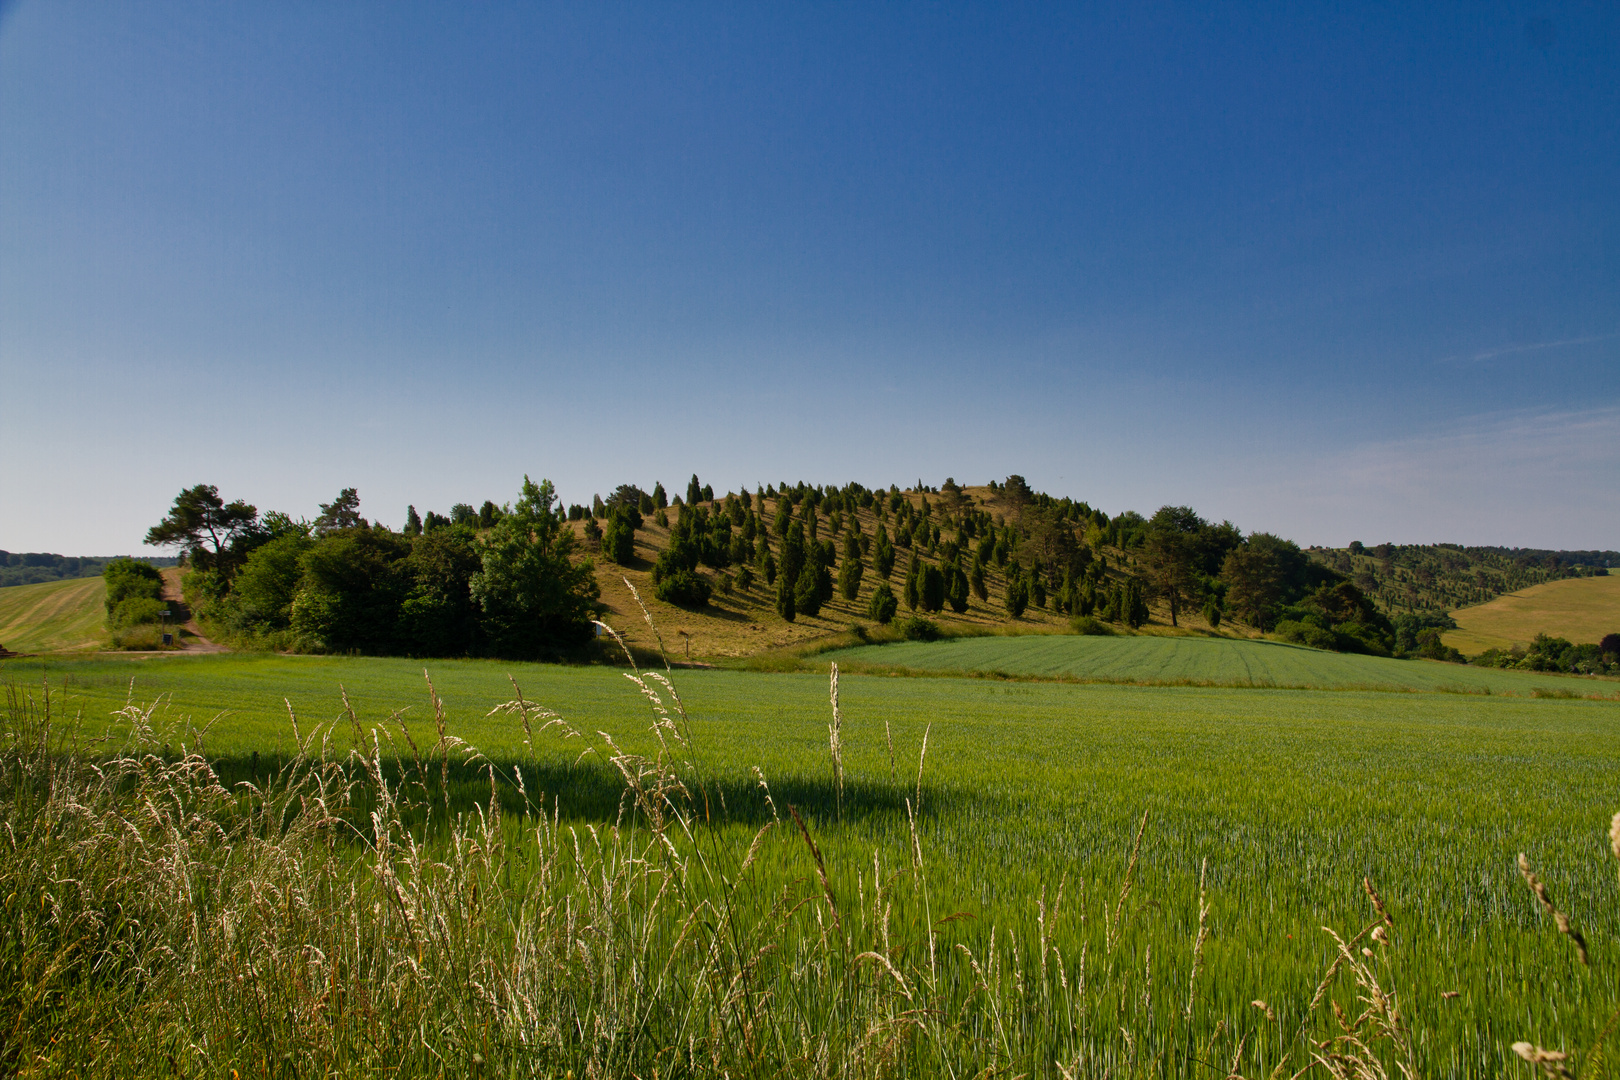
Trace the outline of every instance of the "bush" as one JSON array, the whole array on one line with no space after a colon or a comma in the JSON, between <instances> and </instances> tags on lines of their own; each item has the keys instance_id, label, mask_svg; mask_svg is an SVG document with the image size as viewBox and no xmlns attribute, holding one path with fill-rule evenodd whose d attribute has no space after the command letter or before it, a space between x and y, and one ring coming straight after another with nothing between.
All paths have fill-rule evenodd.
<instances>
[{"instance_id":1,"label":"bush","mask_svg":"<svg viewBox=\"0 0 1620 1080\"><path fill-rule=\"evenodd\" d=\"M106 587L105 605L110 618L122 601L136 597L162 600L163 583L160 571L150 564L125 558L110 561L102 572Z\"/></svg>"},{"instance_id":2,"label":"bush","mask_svg":"<svg viewBox=\"0 0 1620 1080\"><path fill-rule=\"evenodd\" d=\"M930 620L918 617L913 617L902 621L897 627L903 639L910 641L918 641L929 642L938 640L941 636L939 628L935 623Z\"/></svg>"},{"instance_id":3,"label":"bush","mask_svg":"<svg viewBox=\"0 0 1620 1080\"><path fill-rule=\"evenodd\" d=\"M890 585L886 581L879 583L869 601L868 608L868 615L882 626L892 621L898 609L898 602Z\"/></svg>"},{"instance_id":4,"label":"bush","mask_svg":"<svg viewBox=\"0 0 1620 1080\"><path fill-rule=\"evenodd\" d=\"M126 650L159 650L165 647L162 643L163 628L153 623L143 623L114 631L112 638L112 644L115 649ZM178 647L170 644L169 648Z\"/></svg>"},{"instance_id":5,"label":"bush","mask_svg":"<svg viewBox=\"0 0 1620 1080\"><path fill-rule=\"evenodd\" d=\"M616 508L608 519L606 527L603 531L601 543L603 556L621 566L629 565L634 556L634 525Z\"/></svg>"},{"instance_id":6,"label":"bush","mask_svg":"<svg viewBox=\"0 0 1620 1080\"><path fill-rule=\"evenodd\" d=\"M1070 626L1073 633L1085 636L1111 636L1115 633L1107 624L1090 615L1078 615L1070 620Z\"/></svg>"},{"instance_id":7,"label":"bush","mask_svg":"<svg viewBox=\"0 0 1620 1080\"><path fill-rule=\"evenodd\" d=\"M1281 641L1330 651L1337 650L1339 646L1338 636L1331 631L1313 623L1293 620L1283 620L1274 628L1273 637Z\"/></svg>"},{"instance_id":8,"label":"bush","mask_svg":"<svg viewBox=\"0 0 1620 1080\"><path fill-rule=\"evenodd\" d=\"M682 569L663 576L656 586L655 594L659 600L687 608L699 608L708 604L711 588L706 579L690 570Z\"/></svg>"},{"instance_id":9,"label":"bush","mask_svg":"<svg viewBox=\"0 0 1620 1080\"><path fill-rule=\"evenodd\" d=\"M118 604L108 619L109 628L116 631L147 624L156 624L161 621L162 613L168 609L163 601L142 596L134 596L123 600Z\"/></svg>"}]
</instances>

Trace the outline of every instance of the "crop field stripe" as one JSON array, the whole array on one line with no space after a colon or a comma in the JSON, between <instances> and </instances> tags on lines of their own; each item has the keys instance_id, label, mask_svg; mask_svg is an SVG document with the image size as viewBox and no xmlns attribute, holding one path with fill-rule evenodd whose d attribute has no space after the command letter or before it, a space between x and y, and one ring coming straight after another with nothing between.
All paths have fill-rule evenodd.
<instances>
[{"instance_id":1,"label":"crop field stripe","mask_svg":"<svg viewBox=\"0 0 1620 1080\"><path fill-rule=\"evenodd\" d=\"M0 588L0 643L16 653L71 648L92 647L106 636L102 630L104 583L101 578L85 578Z\"/></svg>"},{"instance_id":2,"label":"crop field stripe","mask_svg":"<svg viewBox=\"0 0 1620 1080\"><path fill-rule=\"evenodd\" d=\"M932 643L910 642L842 649L823 654L820 659L884 669L945 673L999 672L1015 676L1170 685L1288 686L1305 688L1529 694L1538 689L1561 688L1580 696L1620 695L1620 682L1416 661L1331 653L1275 642L1201 638L1044 636L955 639Z\"/></svg>"}]
</instances>

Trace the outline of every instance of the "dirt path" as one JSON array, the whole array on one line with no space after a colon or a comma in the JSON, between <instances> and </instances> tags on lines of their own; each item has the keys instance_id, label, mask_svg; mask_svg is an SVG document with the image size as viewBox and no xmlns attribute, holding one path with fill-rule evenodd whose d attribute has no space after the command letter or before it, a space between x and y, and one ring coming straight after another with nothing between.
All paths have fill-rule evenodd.
<instances>
[{"instance_id":1,"label":"dirt path","mask_svg":"<svg viewBox=\"0 0 1620 1080\"><path fill-rule=\"evenodd\" d=\"M181 570L177 566L162 570L164 584L163 597L177 617L185 620L178 623L178 628L185 631L188 636L181 638L182 650L193 653L221 653L229 651L226 647L215 643L204 636L184 601L180 583Z\"/></svg>"}]
</instances>

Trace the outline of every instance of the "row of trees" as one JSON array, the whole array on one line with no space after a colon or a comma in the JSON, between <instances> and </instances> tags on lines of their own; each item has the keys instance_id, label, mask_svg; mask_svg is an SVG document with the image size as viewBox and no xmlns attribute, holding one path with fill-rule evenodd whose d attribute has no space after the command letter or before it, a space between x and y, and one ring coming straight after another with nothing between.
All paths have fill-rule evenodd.
<instances>
[{"instance_id":1,"label":"row of trees","mask_svg":"<svg viewBox=\"0 0 1620 1080\"><path fill-rule=\"evenodd\" d=\"M346 489L310 523L276 513L262 516L246 501L225 502L211 484L183 490L165 518L148 533L147 543L180 548L191 570L188 581L202 615L223 632L280 646L319 650L432 656L485 655L524 660L576 646L593 636L592 620L601 609L591 560L577 558L577 542L547 480L537 484L525 477L516 502L497 509L489 526L466 520L399 532L365 521L355 489Z\"/></svg>"}]
</instances>

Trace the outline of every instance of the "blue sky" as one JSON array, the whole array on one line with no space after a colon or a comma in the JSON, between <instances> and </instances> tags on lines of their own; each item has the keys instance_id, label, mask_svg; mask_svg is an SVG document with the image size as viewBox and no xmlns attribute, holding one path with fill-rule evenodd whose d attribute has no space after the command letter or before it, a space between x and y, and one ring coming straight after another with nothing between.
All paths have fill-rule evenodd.
<instances>
[{"instance_id":1,"label":"blue sky","mask_svg":"<svg viewBox=\"0 0 1620 1080\"><path fill-rule=\"evenodd\" d=\"M46 4L21 0L0 11L0 548L86 554L132 551L181 487L205 481L261 507L305 515L349 485L374 519L514 496L522 474L550 477L570 502L625 482L680 488L693 471L720 490L767 482L982 482L1012 473L1114 512L1173 503L1310 543L1447 541L1620 549L1620 9L1613 4L1164 5L762 5Z\"/></svg>"}]
</instances>

